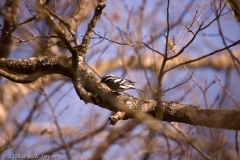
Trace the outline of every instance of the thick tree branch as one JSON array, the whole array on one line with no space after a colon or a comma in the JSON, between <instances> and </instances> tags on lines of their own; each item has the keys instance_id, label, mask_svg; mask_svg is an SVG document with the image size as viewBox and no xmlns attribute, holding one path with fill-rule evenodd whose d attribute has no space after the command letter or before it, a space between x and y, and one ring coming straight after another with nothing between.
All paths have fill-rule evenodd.
<instances>
[{"instance_id":1,"label":"thick tree branch","mask_svg":"<svg viewBox=\"0 0 240 160\"><path fill-rule=\"evenodd\" d=\"M82 62L81 68L79 68L79 76L81 77L81 81L73 80L74 86L80 98L86 103L92 103L106 109L116 112L121 111L127 114L121 114L121 117L116 120L138 117L138 114L147 113L153 117L157 117L155 112L158 107L164 106L165 108L162 120L170 122L174 121L175 122L187 123L187 124L203 126L217 128L221 128L239 130L240 119L237 117L240 115L240 111L236 110L216 109L203 109L197 106L181 104L173 102L161 102L161 106L157 106L157 102L153 100L147 100L138 98L130 97L123 95L113 93L101 86L99 82L92 76L88 69L86 69ZM71 69L71 62L72 58L68 55L60 55L62 56L50 57L43 57L31 58L20 60L0 58L0 66L1 70L8 74L4 75L1 71L0 74L14 81L24 83L19 80L10 76L16 76L18 77L20 73L27 77L39 78L35 75L41 76L49 74L57 73L72 78L71 72L68 70ZM140 116L141 120L148 119L148 116ZM13 74L9 73L10 70ZM82 91L84 87L85 91ZM229 117L233 117L230 120Z\"/></svg>"},{"instance_id":2,"label":"thick tree branch","mask_svg":"<svg viewBox=\"0 0 240 160\"><path fill-rule=\"evenodd\" d=\"M157 101L151 100L140 99L140 98L129 97L122 95L112 93L100 86L100 85L92 75L84 68L81 72L82 81L84 85L84 89L88 92L91 92L93 96L92 95L91 99L94 104L112 111L116 112L120 111L128 113L126 114L119 114L122 116L119 118L114 117L119 120L122 119L126 119L130 117L138 117L138 114L147 113L156 118L156 112L155 112L158 107L164 106L165 108L162 121L187 123L187 124L203 126L217 128L231 129L238 130L240 129L239 122L240 124L240 119L238 118L240 111L236 110L216 109L203 109L198 106L181 104L173 102L161 102L161 106L157 106ZM148 119L148 116L140 116L141 120ZM230 120L229 117L233 117Z\"/></svg>"},{"instance_id":3,"label":"thick tree branch","mask_svg":"<svg viewBox=\"0 0 240 160\"><path fill-rule=\"evenodd\" d=\"M70 56L66 54L65 54L53 57L46 57L48 56L40 57L35 57L24 59L19 59L1 58L0 61L0 75L1 75L15 82L22 83L29 83L43 76L51 74L60 74L71 78L72 76L71 72L69 70L71 67L71 56Z\"/></svg>"}]
</instances>

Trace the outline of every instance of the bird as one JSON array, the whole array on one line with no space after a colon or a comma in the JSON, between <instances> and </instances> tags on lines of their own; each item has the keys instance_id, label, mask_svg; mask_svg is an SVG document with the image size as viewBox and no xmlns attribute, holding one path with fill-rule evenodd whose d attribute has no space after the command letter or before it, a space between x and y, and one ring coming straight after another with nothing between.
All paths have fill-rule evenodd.
<instances>
[{"instance_id":1,"label":"bird","mask_svg":"<svg viewBox=\"0 0 240 160\"><path fill-rule=\"evenodd\" d=\"M143 91L135 87L134 83L137 83L130 80L120 77L116 76L112 74L107 74L103 76L100 82L101 83L103 83L108 86L111 90L111 91L118 92L124 92L125 90L134 89L141 91Z\"/></svg>"}]
</instances>

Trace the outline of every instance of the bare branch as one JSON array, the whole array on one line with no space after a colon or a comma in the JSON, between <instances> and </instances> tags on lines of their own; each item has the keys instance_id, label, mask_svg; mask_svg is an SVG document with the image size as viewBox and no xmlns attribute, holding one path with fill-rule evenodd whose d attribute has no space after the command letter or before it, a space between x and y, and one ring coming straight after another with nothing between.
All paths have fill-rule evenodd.
<instances>
[{"instance_id":1,"label":"bare branch","mask_svg":"<svg viewBox=\"0 0 240 160\"><path fill-rule=\"evenodd\" d=\"M186 138L187 142L191 144L204 158L209 160L212 159L205 154L204 153L197 145L193 142L192 141L188 136L188 135L183 132L178 126L173 124L172 122L171 125L180 133Z\"/></svg>"},{"instance_id":2,"label":"bare branch","mask_svg":"<svg viewBox=\"0 0 240 160\"><path fill-rule=\"evenodd\" d=\"M165 73L173 69L187 64L195 62L210 56L220 52L227 49L232 47L240 43L240 40L236 41L230 45L220 49L214 51L198 58L184 62L170 68L164 71L164 73Z\"/></svg>"},{"instance_id":3,"label":"bare branch","mask_svg":"<svg viewBox=\"0 0 240 160\"><path fill-rule=\"evenodd\" d=\"M235 134L235 149L237 154L237 158L239 158L239 151L238 138L239 131L236 131Z\"/></svg>"},{"instance_id":4,"label":"bare branch","mask_svg":"<svg viewBox=\"0 0 240 160\"><path fill-rule=\"evenodd\" d=\"M0 75L1 75L15 82L22 83L29 83L43 76L50 74L61 74L65 76L67 76L71 78L71 72L69 72L69 68L71 68L71 62L69 58L72 58L68 55L63 55L65 54L50 58L46 56L44 57L38 57L23 59L19 59L1 58L0 61Z\"/></svg>"},{"instance_id":5,"label":"bare branch","mask_svg":"<svg viewBox=\"0 0 240 160\"><path fill-rule=\"evenodd\" d=\"M57 119L55 109L52 104L48 95L44 87L42 87L42 90L49 106L53 114L52 113L53 119L53 120L57 128L58 132L63 144L67 155L69 160L72 160L71 153L70 155L69 147L66 143L64 139L63 134L62 134L60 126Z\"/></svg>"},{"instance_id":6,"label":"bare branch","mask_svg":"<svg viewBox=\"0 0 240 160\"><path fill-rule=\"evenodd\" d=\"M142 43L143 44L148 48L154 52L158 53L159 54L164 57L165 57L165 55L158 51L154 49L147 44L143 42L135 41L138 43Z\"/></svg>"},{"instance_id":7,"label":"bare branch","mask_svg":"<svg viewBox=\"0 0 240 160\"><path fill-rule=\"evenodd\" d=\"M106 0L101 0L98 4L96 8L95 7L95 12L93 16L93 17L88 25L87 31L86 32L83 38L81 45L77 46L77 48L82 52L80 53L86 54L87 48L88 50L88 45L89 45L92 34L93 31L96 25L96 24L102 13L102 10L105 8L106 4Z\"/></svg>"},{"instance_id":8,"label":"bare branch","mask_svg":"<svg viewBox=\"0 0 240 160\"><path fill-rule=\"evenodd\" d=\"M193 74L193 72L192 72L188 79L185 81L171 88L166 89L168 90L163 91L163 95L164 94L169 91L180 86L181 85L189 81Z\"/></svg>"},{"instance_id":9,"label":"bare branch","mask_svg":"<svg viewBox=\"0 0 240 160\"><path fill-rule=\"evenodd\" d=\"M225 92L233 102L236 106L237 107L240 109L240 106L238 104L233 98L227 89L221 81L219 77L216 75L215 74L215 78L219 81L220 86L221 85Z\"/></svg>"},{"instance_id":10,"label":"bare branch","mask_svg":"<svg viewBox=\"0 0 240 160\"><path fill-rule=\"evenodd\" d=\"M205 8L205 4L204 7L201 11L201 13L196 21L195 20L197 14L197 10L193 19L193 21L189 27L187 28L190 28L196 24L200 19L204 13ZM174 46L170 51L167 51L170 53L174 51L178 45L182 40L186 33L187 33L188 29L186 30L182 33L182 34L180 38Z\"/></svg>"},{"instance_id":11,"label":"bare branch","mask_svg":"<svg viewBox=\"0 0 240 160\"><path fill-rule=\"evenodd\" d=\"M163 94L162 89L162 81L164 74L164 69L166 64L168 60L168 38L170 30L169 19L169 10L170 0L168 0L167 3L167 10L166 8L167 16L167 34L166 39L165 54L162 61L159 73L158 72L157 89L157 105L161 107L157 108L156 107L156 112L157 118L161 119L159 120L163 119L165 110L166 107L161 105L162 101Z\"/></svg>"},{"instance_id":12,"label":"bare branch","mask_svg":"<svg viewBox=\"0 0 240 160\"><path fill-rule=\"evenodd\" d=\"M168 58L168 59L172 59L178 56L182 53L183 53L184 50L193 42L197 35L201 30L201 28L203 24L203 22L202 22L197 31L194 33L191 31L187 28L187 30L191 32L192 33L193 33L193 36L191 40L183 47L182 48L178 53L173 56Z\"/></svg>"},{"instance_id":13,"label":"bare branch","mask_svg":"<svg viewBox=\"0 0 240 160\"><path fill-rule=\"evenodd\" d=\"M134 44L124 43L125 42L122 43L115 41L109 39L104 36L104 37L97 33L93 30L93 33L98 36L100 36L98 37L104 40L108 40L107 41L115 43L121 45L125 45L134 46ZM121 35L121 34L120 33L120 35Z\"/></svg>"},{"instance_id":14,"label":"bare branch","mask_svg":"<svg viewBox=\"0 0 240 160\"><path fill-rule=\"evenodd\" d=\"M65 33L62 29L54 20L50 15L49 11L45 8L47 6L44 6L42 0L37 0L37 2L39 9L40 14L41 14L53 29L62 41L73 55L77 55L77 51L73 46L71 43L71 40L68 39Z\"/></svg>"},{"instance_id":15,"label":"bare branch","mask_svg":"<svg viewBox=\"0 0 240 160\"><path fill-rule=\"evenodd\" d=\"M74 31L72 29L69 23L66 22L59 16L47 7L45 7L48 12L53 16L57 18L60 22L64 24L72 36L73 38L74 43L75 41L75 45L79 45L79 43Z\"/></svg>"},{"instance_id":16,"label":"bare branch","mask_svg":"<svg viewBox=\"0 0 240 160\"><path fill-rule=\"evenodd\" d=\"M1 37L0 43L5 40L5 38L11 35L19 26L30 22L34 20L38 19L39 15L38 14L34 16L27 19L16 24L14 24L13 29L12 28L9 32L5 31L3 31L7 33L2 39Z\"/></svg>"}]
</instances>

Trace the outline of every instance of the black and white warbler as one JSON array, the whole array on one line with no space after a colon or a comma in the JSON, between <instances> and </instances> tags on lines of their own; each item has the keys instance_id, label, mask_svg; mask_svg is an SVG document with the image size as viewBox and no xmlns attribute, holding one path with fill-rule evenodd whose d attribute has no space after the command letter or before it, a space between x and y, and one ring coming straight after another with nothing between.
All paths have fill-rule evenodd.
<instances>
[{"instance_id":1,"label":"black and white warbler","mask_svg":"<svg viewBox=\"0 0 240 160\"><path fill-rule=\"evenodd\" d=\"M112 91L121 92L122 92L129 89L136 89L141 91L141 90L136 88L133 84L137 82L133 82L127 79L122 78L111 74L107 74L103 76L100 82L101 83L103 83L107 85Z\"/></svg>"}]
</instances>

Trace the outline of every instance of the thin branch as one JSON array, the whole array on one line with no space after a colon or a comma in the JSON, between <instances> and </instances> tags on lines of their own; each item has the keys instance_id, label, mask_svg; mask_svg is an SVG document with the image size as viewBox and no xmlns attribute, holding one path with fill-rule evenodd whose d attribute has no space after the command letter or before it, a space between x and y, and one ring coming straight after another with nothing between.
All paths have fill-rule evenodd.
<instances>
[{"instance_id":1,"label":"thin branch","mask_svg":"<svg viewBox=\"0 0 240 160\"><path fill-rule=\"evenodd\" d=\"M108 121L105 122L99 127L94 130L87 133L86 134L82 133L84 135L81 135L77 138L72 140L65 144L68 145L70 147L74 146L73 145L84 141L90 137L94 137L94 136L102 131L105 131L105 129L108 123ZM55 148L53 147L52 149L45 152L40 153L39 152L38 157L41 157L43 155L50 155L54 153L63 149L64 147L64 145L60 144L60 145L55 147Z\"/></svg>"},{"instance_id":2,"label":"thin branch","mask_svg":"<svg viewBox=\"0 0 240 160\"><path fill-rule=\"evenodd\" d=\"M15 23L13 27L0 41L0 43L5 40L6 37L11 36L13 36L11 34L21 25L28 23L34 20L38 19L39 15L39 14L36 15L27 19L16 24ZM7 32L6 30L5 32Z\"/></svg>"},{"instance_id":3,"label":"thin branch","mask_svg":"<svg viewBox=\"0 0 240 160\"><path fill-rule=\"evenodd\" d=\"M235 148L237 156L237 159L239 159L239 151L238 138L239 131L237 129L235 132Z\"/></svg>"},{"instance_id":4,"label":"thin branch","mask_svg":"<svg viewBox=\"0 0 240 160\"><path fill-rule=\"evenodd\" d=\"M165 52L165 56L168 57L168 42L170 29L169 18L169 10L170 0L168 0L167 5L167 32L166 39Z\"/></svg>"},{"instance_id":5,"label":"thin branch","mask_svg":"<svg viewBox=\"0 0 240 160\"><path fill-rule=\"evenodd\" d=\"M196 16L198 11L196 11L195 15L191 24L189 27L190 28L196 24L200 19L204 13L205 8L205 4L204 7L201 11L201 13L196 21L195 20ZM182 34L180 38L174 46L169 52L168 50L169 53L174 51L178 45L180 43L187 32L189 30L185 30Z\"/></svg>"},{"instance_id":6,"label":"thin branch","mask_svg":"<svg viewBox=\"0 0 240 160\"><path fill-rule=\"evenodd\" d=\"M134 46L134 44L124 43L125 42L121 43L116 41L114 41L105 37L106 33L104 36L104 37L97 33L93 30L93 33L98 36L99 36L99 38L106 40L110 42L117 43L115 44L121 45L125 45Z\"/></svg>"},{"instance_id":7,"label":"thin branch","mask_svg":"<svg viewBox=\"0 0 240 160\"><path fill-rule=\"evenodd\" d=\"M87 30L82 40L82 42L80 46L77 46L77 48L81 51L82 55L86 54L87 48L88 50L88 45L89 45L92 34L97 22L101 15L102 14L102 10L105 8L106 4L106 0L103 0L99 1L99 2L97 6L96 6L94 14L89 24L88 25Z\"/></svg>"},{"instance_id":8,"label":"thin branch","mask_svg":"<svg viewBox=\"0 0 240 160\"><path fill-rule=\"evenodd\" d=\"M193 33L193 37L192 38L179 52L175 55L169 58L170 59L172 59L178 56L182 53L183 53L183 52L194 40L199 32L205 29L211 25L211 24L222 16L228 13L229 12L222 14L222 13L225 6L225 3L224 6L221 10L219 14L219 15L216 16L213 20L209 22L206 26L202 27L203 25L203 21L201 24L198 28L196 32L195 31L195 35L189 28L186 27L188 31L191 31L189 32ZM202 12L203 14L203 11Z\"/></svg>"},{"instance_id":9,"label":"thin branch","mask_svg":"<svg viewBox=\"0 0 240 160\"><path fill-rule=\"evenodd\" d=\"M63 135L61 131L61 129L56 116L56 112L55 109L52 104L47 93L46 92L45 88L43 86L42 89L44 95L46 99L50 109L51 109L54 122L57 128L59 135L64 146L64 148L66 152L67 156L69 160L72 160L71 153L70 155L69 147L66 143L64 139Z\"/></svg>"},{"instance_id":10,"label":"thin branch","mask_svg":"<svg viewBox=\"0 0 240 160\"><path fill-rule=\"evenodd\" d=\"M165 110L166 107L163 105L161 105L163 95L162 88L162 79L164 75L164 68L168 59L167 56L168 58L168 51L167 53L168 45L168 38L170 29L169 20L169 8L170 0L168 0L167 5L167 30L166 43L165 54L163 58L160 70L158 75L157 92L157 105L159 106L161 106L156 109L156 117L161 120L163 119Z\"/></svg>"},{"instance_id":11,"label":"thin branch","mask_svg":"<svg viewBox=\"0 0 240 160\"><path fill-rule=\"evenodd\" d=\"M168 58L169 60L174 58L178 56L182 53L183 53L183 52L195 39L197 35L201 30L201 28L203 24L203 22L202 22L199 27L197 31L194 33L192 31L193 35L193 36L191 40L183 47L182 48L179 52L171 57ZM188 31L191 31L188 29L187 27Z\"/></svg>"},{"instance_id":12,"label":"thin branch","mask_svg":"<svg viewBox=\"0 0 240 160\"><path fill-rule=\"evenodd\" d=\"M201 87L197 81L192 75L191 78L193 81L202 92L204 97L205 104L206 108L209 108L208 101L207 102L207 97L206 93L209 88L215 83L215 80L211 81L213 82L211 83L207 86L207 84L206 82L205 88ZM186 66L184 66L184 68L189 75L191 75L190 72Z\"/></svg>"},{"instance_id":13,"label":"thin branch","mask_svg":"<svg viewBox=\"0 0 240 160\"><path fill-rule=\"evenodd\" d=\"M122 40L123 44L124 42L123 38L121 32L121 31L117 26L118 31L119 29L120 36Z\"/></svg>"},{"instance_id":14,"label":"thin branch","mask_svg":"<svg viewBox=\"0 0 240 160\"><path fill-rule=\"evenodd\" d=\"M221 8L220 12L217 16L216 14L216 17L205 26L200 30L203 30L211 25L211 24L222 16L223 16L229 13L230 12L222 13L226 5L226 3L225 1L223 8Z\"/></svg>"},{"instance_id":15,"label":"thin branch","mask_svg":"<svg viewBox=\"0 0 240 160\"><path fill-rule=\"evenodd\" d=\"M216 75L215 74L215 78L219 81L220 86L221 85L225 92L233 102L236 106L237 107L240 109L240 106L238 104L233 98L227 89L221 81L219 77Z\"/></svg>"},{"instance_id":16,"label":"thin branch","mask_svg":"<svg viewBox=\"0 0 240 160\"><path fill-rule=\"evenodd\" d=\"M75 45L79 45L79 43L75 33L72 29L70 25L68 25L70 24L66 22L59 16L50 9L47 7L46 8L46 9L50 14L56 18L62 23L64 24L73 38L73 40L75 44Z\"/></svg>"},{"instance_id":17,"label":"thin branch","mask_svg":"<svg viewBox=\"0 0 240 160\"><path fill-rule=\"evenodd\" d=\"M188 79L185 81L171 88L166 89L168 90L163 91L163 95L164 94L169 91L178 87L183 84L188 82L191 78L193 74L193 72L192 72Z\"/></svg>"},{"instance_id":18,"label":"thin branch","mask_svg":"<svg viewBox=\"0 0 240 160\"><path fill-rule=\"evenodd\" d=\"M240 43L240 39L237 41L236 41L230 45L226 47L216 50L210 53L195 59L190 60L185 62L179 63L179 64L172 67L164 71L164 73L165 73L175 68L188 64L201 60L215 54L216 53L223 51L236 45Z\"/></svg>"},{"instance_id":19,"label":"thin branch","mask_svg":"<svg viewBox=\"0 0 240 160\"><path fill-rule=\"evenodd\" d=\"M25 40L21 39L20 38L16 36L16 37L19 41L14 42L16 43L20 43L27 42L33 40L35 40L37 38L60 38L56 35L35 35Z\"/></svg>"},{"instance_id":20,"label":"thin branch","mask_svg":"<svg viewBox=\"0 0 240 160\"><path fill-rule=\"evenodd\" d=\"M204 158L209 160L212 158L209 157L204 153L203 152L197 145L192 142L192 140L188 137L189 136L185 134L178 126L173 124L173 123L170 124L180 133L185 137L187 142L193 146Z\"/></svg>"},{"instance_id":21,"label":"thin branch","mask_svg":"<svg viewBox=\"0 0 240 160\"><path fill-rule=\"evenodd\" d=\"M101 38L100 41L95 44L91 45L93 46L88 47L88 49L92 48L97 45L103 42L104 40L104 38ZM104 37L106 36L105 34ZM92 39L94 38L93 36ZM97 38L96 37L96 39L97 39Z\"/></svg>"},{"instance_id":22,"label":"thin branch","mask_svg":"<svg viewBox=\"0 0 240 160\"><path fill-rule=\"evenodd\" d=\"M219 33L221 38L224 45L225 46L227 46L226 40L225 40L223 32L221 27L220 20L219 18L217 21ZM230 49L227 49L229 53L233 60L234 60L239 64L240 64L240 60L235 56L234 55ZM237 71L239 72L238 68L236 66Z\"/></svg>"},{"instance_id":23,"label":"thin branch","mask_svg":"<svg viewBox=\"0 0 240 160\"><path fill-rule=\"evenodd\" d=\"M196 79L192 76L189 77L192 79L192 80L203 93L204 90L199 84ZM185 65L184 68L189 75L193 75L191 73Z\"/></svg>"},{"instance_id":24,"label":"thin branch","mask_svg":"<svg viewBox=\"0 0 240 160\"><path fill-rule=\"evenodd\" d=\"M42 0L38 0L36 1L39 8L38 10L39 12L44 18L51 27L56 33L62 41L72 54L73 56L77 56L78 52L77 51L73 46L71 42L71 40L69 40L67 36L63 30L59 25L57 22L56 23L51 15L50 17L50 14L48 10L43 4Z\"/></svg>"},{"instance_id":25,"label":"thin branch","mask_svg":"<svg viewBox=\"0 0 240 160\"><path fill-rule=\"evenodd\" d=\"M138 43L142 43L143 44L148 48L154 52L158 53L159 54L164 57L165 57L165 55L158 51L154 49L147 44L143 42L135 41Z\"/></svg>"},{"instance_id":26,"label":"thin branch","mask_svg":"<svg viewBox=\"0 0 240 160\"><path fill-rule=\"evenodd\" d=\"M58 36L54 35L48 35L50 36L44 35L35 35L25 40L22 39L17 36L15 36L11 34L10 35L10 36L18 40L19 41L14 42L17 43L22 43L27 42L33 40L37 38L58 38ZM7 33L9 32L2 30L3 31Z\"/></svg>"}]
</instances>

